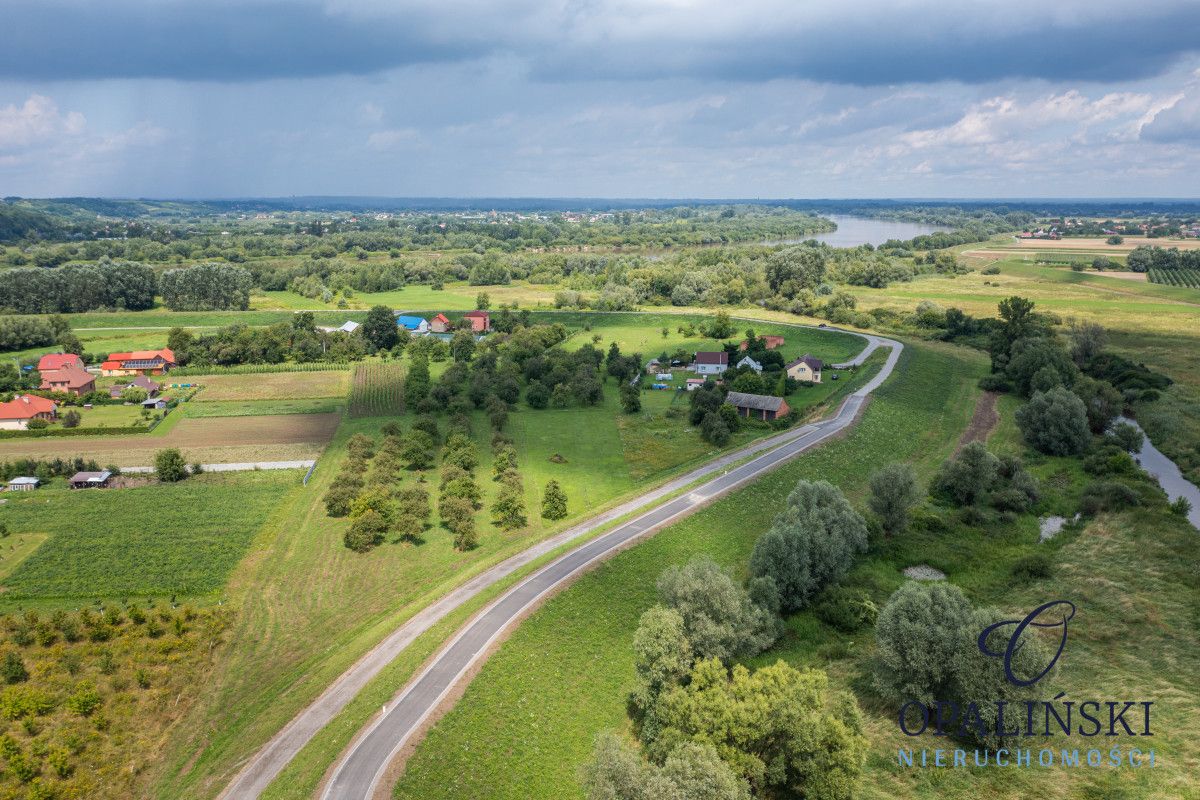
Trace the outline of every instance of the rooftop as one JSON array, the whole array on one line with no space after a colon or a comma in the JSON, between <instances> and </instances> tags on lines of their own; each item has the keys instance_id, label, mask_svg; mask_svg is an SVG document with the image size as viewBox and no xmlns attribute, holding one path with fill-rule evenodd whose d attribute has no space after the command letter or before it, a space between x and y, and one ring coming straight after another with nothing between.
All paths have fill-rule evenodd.
<instances>
[{"instance_id":1,"label":"rooftop","mask_svg":"<svg viewBox=\"0 0 1200 800\"><path fill-rule=\"evenodd\" d=\"M779 397L737 392L730 392L725 401L736 408L746 408L755 410L778 411L784 402L783 398Z\"/></svg>"}]
</instances>

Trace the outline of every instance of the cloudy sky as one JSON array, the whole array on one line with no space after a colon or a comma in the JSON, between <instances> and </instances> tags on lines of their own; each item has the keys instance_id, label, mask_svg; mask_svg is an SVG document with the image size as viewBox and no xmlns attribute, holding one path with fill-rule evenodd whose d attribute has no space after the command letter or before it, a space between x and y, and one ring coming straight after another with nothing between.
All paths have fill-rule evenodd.
<instances>
[{"instance_id":1,"label":"cloudy sky","mask_svg":"<svg viewBox=\"0 0 1200 800\"><path fill-rule=\"evenodd\" d=\"M6 0L0 63L0 195L210 197L333 194L416 196L791 197L976 197L1197 196L1200 190L1200 18L1194 0L1002 0L228 0Z\"/></svg>"}]
</instances>

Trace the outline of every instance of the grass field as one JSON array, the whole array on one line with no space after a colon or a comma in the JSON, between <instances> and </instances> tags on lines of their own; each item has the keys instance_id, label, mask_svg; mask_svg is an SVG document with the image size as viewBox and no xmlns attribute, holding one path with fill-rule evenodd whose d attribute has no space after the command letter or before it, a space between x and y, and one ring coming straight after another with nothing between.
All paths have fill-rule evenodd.
<instances>
[{"instance_id":1,"label":"grass field","mask_svg":"<svg viewBox=\"0 0 1200 800\"><path fill-rule=\"evenodd\" d=\"M594 735L603 730L629 730L624 699L633 685L631 638L640 613L657 600L653 583L664 567L704 552L743 577L750 549L798 478L833 480L861 507L866 477L875 466L896 459L913 460L924 480L952 449L973 408L973 377L986 368L977 354L919 345L909 348L897 378L877 392L858 429L664 531L588 573L522 624L484 667L459 702L418 747L394 792L397 799L581 797L577 769L589 756ZM1165 758L1157 770L1020 770L1016 771L899 769L895 765L895 747L913 745L897 732L893 715L865 690L871 647L869 630L852 637L835 632L807 612L792 617L781 643L753 662L760 665L781 658L797 665L826 668L835 685L855 689L866 712L870 746L861 799L960 797L1120 798L1126 800L1192 796L1194 767L1200 754L1188 723L1198 709L1195 684L1200 646L1195 631L1194 567L1200 545L1193 530L1159 513L1143 521L1132 516L1102 519L1080 534L1067 532L1048 545L1036 545L1036 524L1031 516L995 530L914 531L864 558L848 580L882 599L903 581L899 568L916 562L938 565L975 600L1015 609L1033 607L1050 592L1075 599L1083 611L1059 685L1072 697L1139 697L1171 705L1157 720L1155 746ZM1048 494L1042 506L1057 512L1070 507L1079 464L1042 458L1030 460ZM1057 560L1057 584L1013 585L1007 570L1016 557L1042 548ZM1012 403L1002 403L1002 424L990 443L999 450L1022 449L1012 423Z\"/></svg>"},{"instance_id":2,"label":"grass field","mask_svg":"<svg viewBox=\"0 0 1200 800\"><path fill-rule=\"evenodd\" d=\"M301 485L297 471L274 471L201 475L176 484L152 484L144 487L81 491L53 487L10 497L1 513L12 530L48 537L20 562L0 586L0 608L12 608L34 600L75 602L136 597L184 597L216 599L229 574L272 509Z\"/></svg>"},{"instance_id":3,"label":"grass field","mask_svg":"<svg viewBox=\"0 0 1200 800\"><path fill-rule=\"evenodd\" d=\"M164 448L179 448L189 462L198 461L205 463L237 461L286 460L309 457L323 449L337 427L340 415L335 412L243 417L180 419L162 435L142 434L0 440L0 460L27 457L37 458L78 456L120 466L140 466L152 464L155 452ZM298 451L309 455L295 455Z\"/></svg>"},{"instance_id":4,"label":"grass field","mask_svg":"<svg viewBox=\"0 0 1200 800\"><path fill-rule=\"evenodd\" d=\"M344 405L343 398L323 398L256 400L237 400L206 402L193 402L183 407L186 417L194 419L210 417L240 417L303 414L327 414L340 412Z\"/></svg>"},{"instance_id":5,"label":"grass field","mask_svg":"<svg viewBox=\"0 0 1200 800\"><path fill-rule=\"evenodd\" d=\"M269 373L245 375L234 375L224 374L188 376L186 382L200 384L205 388L194 397L192 402L232 401L325 398L344 398L348 392L350 369L342 371L332 371Z\"/></svg>"}]
</instances>

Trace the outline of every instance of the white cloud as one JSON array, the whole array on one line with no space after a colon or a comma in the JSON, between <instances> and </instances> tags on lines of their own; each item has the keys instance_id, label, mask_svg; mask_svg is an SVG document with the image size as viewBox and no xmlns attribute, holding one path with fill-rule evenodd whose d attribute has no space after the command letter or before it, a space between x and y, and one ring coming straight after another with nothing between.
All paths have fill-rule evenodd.
<instances>
[{"instance_id":1,"label":"white cloud","mask_svg":"<svg viewBox=\"0 0 1200 800\"><path fill-rule=\"evenodd\" d=\"M80 112L60 113L53 99L34 93L20 106L13 104L0 108L0 151L13 151L34 146L49 144L64 137L77 137L83 133L86 127L86 120Z\"/></svg>"},{"instance_id":2,"label":"white cloud","mask_svg":"<svg viewBox=\"0 0 1200 800\"><path fill-rule=\"evenodd\" d=\"M375 132L369 135L367 142L369 148L383 151L395 149L399 147L412 144L420 140L420 132L413 128L403 128L401 129L392 129Z\"/></svg>"}]
</instances>

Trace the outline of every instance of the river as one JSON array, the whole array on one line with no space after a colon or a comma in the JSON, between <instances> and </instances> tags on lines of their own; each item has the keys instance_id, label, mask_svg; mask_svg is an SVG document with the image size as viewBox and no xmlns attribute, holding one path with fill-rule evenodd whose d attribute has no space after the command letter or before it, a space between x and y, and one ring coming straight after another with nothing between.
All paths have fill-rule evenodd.
<instances>
[{"instance_id":1,"label":"river","mask_svg":"<svg viewBox=\"0 0 1200 800\"><path fill-rule=\"evenodd\" d=\"M807 237L766 242L765 244L793 244L812 239L828 244L833 247L855 247L863 244L880 245L891 239L908 240L921 235L950 229L944 227L926 224L846 215L822 214L820 215L835 222L838 227L836 231L818 234Z\"/></svg>"},{"instance_id":2,"label":"river","mask_svg":"<svg viewBox=\"0 0 1200 800\"><path fill-rule=\"evenodd\" d=\"M1185 497L1192 503L1188 519L1194 527L1200 529L1200 488L1185 479L1177 465L1156 448L1146 435L1141 451L1135 457L1144 471L1156 478L1168 497L1172 501L1181 496ZM1123 416L1120 421L1125 422L1141 429L1133 419Z\"/></svg>"}]
</instances>

